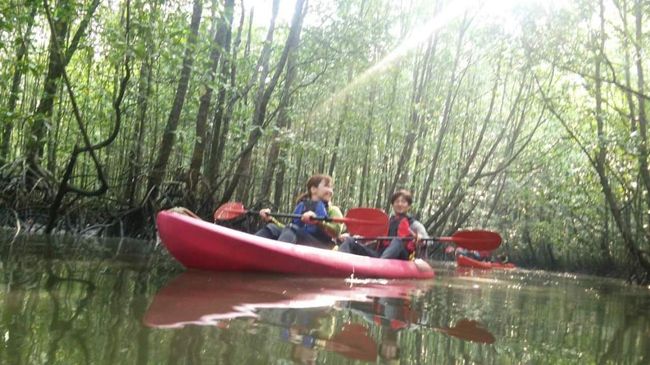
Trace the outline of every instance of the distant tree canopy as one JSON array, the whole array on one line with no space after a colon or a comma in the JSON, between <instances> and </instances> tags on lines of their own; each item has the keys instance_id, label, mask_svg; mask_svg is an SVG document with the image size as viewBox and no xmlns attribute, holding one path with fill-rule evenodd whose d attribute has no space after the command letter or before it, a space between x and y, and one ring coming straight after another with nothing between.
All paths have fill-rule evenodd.
<instances>
[{"instance_id":1,"label":"distant tree canopy","mask_svg":"<svg viewBox=\"0 0 650 365\"><path fill-rule=\"evenodd\" d=\"M504 249L520 259L551 268L619 267L642 281L650 272L650 179L646 106L650 94L646 90L649 6L641 1L578 1L561 6L545 1L532 1L508 8L495 2L326 0L202 0L102 2L98 0L9 0L0 13L0 174L5 222L33 220L45 224L48 231L90 224L125 222L127 234L136 235L153 228L151 218L156 210L181 204L208 218L219 203L235 199L249 206L290 210L308 175L327 172L335 178L335 203L341 207L370 206L389 209L388 196L398 188L411 189L415 197L414 211L432 234L447 234L461 228L480 227L500 231L505 239Z\"/></svg>"}]
</instances>

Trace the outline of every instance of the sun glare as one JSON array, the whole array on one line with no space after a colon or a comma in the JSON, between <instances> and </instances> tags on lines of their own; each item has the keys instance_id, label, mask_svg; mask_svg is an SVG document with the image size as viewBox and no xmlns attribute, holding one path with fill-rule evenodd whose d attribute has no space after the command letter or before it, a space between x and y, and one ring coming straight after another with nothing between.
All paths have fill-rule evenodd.
<instances>
[{"instance_id":1,"label":"sun glare","mask_svg":"<svg viewBox=\"0 0 650 365\"><path fill-rule=\"evenodd\" d=\"M253 24L261 27L268 27L272 13L273 0L249 0L249 1L244 2L247 14L252 7L254 10ZM278 14L276 19L276 23L283 24L290 24L292 19L295 3L295 1L289 1L285 0L279 2Z\"/></svg>"},{"instance_id":2,"label":"sun glare","mask_svg":"<svg viewBox=\"0 0 650 365\"><path fill-rule=\"evenodd\" d=\"M529 3L539 3L546 7L555 8L566 5L569 0L499 0L461 0L459 1L450 1L442 11L421 26L412 30L400 41L396 47L380 60L360 74L341 90L331 96L317 107L314 111L314 114L336 103L344 96L360 85L389 68L398 60L405 56L412 50L424 42L437 31L443 28L453 21L463 16L464 12L475 17L480 21L485 20L489 21L500 20L507 31L512 31L517 26L513 14L514 7Z\"/></svg>"},{"instance_id":3,"label":"sun glare","mask_svg":"<svg viewBox=\"0 0 650 365\"><path fill-rule=\"evenodd\" d=\"M431 19L422 26L410 32L400 41L398 46L375 64L367 69L354 79L340 91L332 95L315 109L315 113L334 104L335 104L345 95L374 76L386 70L396 61L404 56L410 51L426 40L436 31L444 27L450 22L460 16L467 10L473 1L453 1L436 16Z\"/></svg>"}]
</instances>

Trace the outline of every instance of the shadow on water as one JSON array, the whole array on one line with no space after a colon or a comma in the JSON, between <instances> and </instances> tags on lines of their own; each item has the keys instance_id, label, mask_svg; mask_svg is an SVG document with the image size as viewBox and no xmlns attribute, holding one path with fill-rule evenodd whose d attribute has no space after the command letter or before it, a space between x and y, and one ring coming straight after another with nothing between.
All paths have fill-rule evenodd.
<instances>
[{"instance_id":1,"label":"shadow on water","mask_svg":"<svg viewBox=\"0 0 650 365\"><path fill-rule=\"evenodd\" d=\"M438 265L436 279L424 281L355 280L295 278L241 274L184 272L161 247L140 241L83 240L68 238L46 239L19 237L10 250L7 244L1 247L0 321L0 363L15 364L127 363L134 364L185 363L235 364L300 363L338 364L371 362L413 364L452 363L507 364L554 364L647 363L650 356L649 290L602 278L519 270L504 272L480 270L459 270L449 265Z\"/></svg>"}]
</instances>

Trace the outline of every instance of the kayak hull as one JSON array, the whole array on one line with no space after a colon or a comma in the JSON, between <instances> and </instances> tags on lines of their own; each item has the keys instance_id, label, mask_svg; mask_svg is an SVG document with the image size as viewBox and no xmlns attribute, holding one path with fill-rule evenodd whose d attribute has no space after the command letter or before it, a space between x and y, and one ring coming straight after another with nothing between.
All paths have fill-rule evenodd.
<instances>
[{"instance_id":1,"label":"kayak hull","mask_svg":"<svg viewBox=\"0 0 650 365\"><path fill-rule=\"evenodd\" d=\"M514 264L510 263L505 264L489 262L479 261L468 257L463 255L456 256L457 267L464 267L482 269L512 269L516 268Z\"/></svg>"},{"instance_id":2,"label":"kayak hull","mask_svg":"<svg viewBox=\"0 0 650 365\"><path fill-rule=\"evenodd\" d=\"M334 277L405 278L426 279L434 276L433 269L423 261L418 264L412 261L378 259L271 240L221 226L172 211L161 211L157 217L158 233L162 242L174 258L187 268L214 271L265 272L309 276Z\"/></svg>"}]
</instances>

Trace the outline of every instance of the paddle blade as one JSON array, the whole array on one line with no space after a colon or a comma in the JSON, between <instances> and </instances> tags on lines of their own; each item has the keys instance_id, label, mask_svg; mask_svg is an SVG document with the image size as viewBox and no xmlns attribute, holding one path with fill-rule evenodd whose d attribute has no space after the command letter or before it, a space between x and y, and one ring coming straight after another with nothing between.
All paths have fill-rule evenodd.
<instances>
[{"instance_id":1,"label":"paddle blade","mask_svg":"<svg viewBox=\"0 0 650 365\"><path fill-rule=\"evenodd\" d=\"M357 235L367 237L386 235L388 233L389 219L386 213L379 209L371 208L351 208L342 221L346 224L348 232L353 235Z\"/></svg>"},{"instance_id":2,"label":"paddle blade","mask_svg":"<svg viewBox=\"0 0 650 365\"><path fill-rule=\"evenodd\" d=\"M375 362L378 350L376 343L369 334L369 330L360 324L352 323L344 324L344 325L339 333L334 335L327 343L326 349L339 353L346 357L357 360L361 360L367 362Z\"/></svg>"},{"instance_id":3,"label":"paddle blade","mask_svg":"<svg viewBox=\"0 0 650 365\"><path fill-rule=\"evenodd\" d=\"M215 211L214 216L214 221L225 221L235 219L242 216L246 211L242 203L238 202L230 202L222 205Z\"/></svg>"},{"instance_id":4,"label":"paddle blade","mask_svg":"<svg viewBox=\"0 0 650 365\"><path fill-rule=\"evenodd\" d=\"M445 241L450 241L454 242L459 246L471 250L493 250L499 247L502 241L501 237L498 233L489 231L476 230L474 231L461 231L457 232L450 237L446 237Z\"/></svg>"},{"instance_id":5,"label":"paddle blade","mask_svg":"<svg viewBox=\"0 0 650 365\"><path fill-rule=\"evenodd\" d=\"M440 331L449 335L455 337L468 341L487 344L493 344L496 340L493 334L476 321L466 319L462 319L457 322L456 326L449 328L442 328Z\"/></svg>"}]
</instances>

